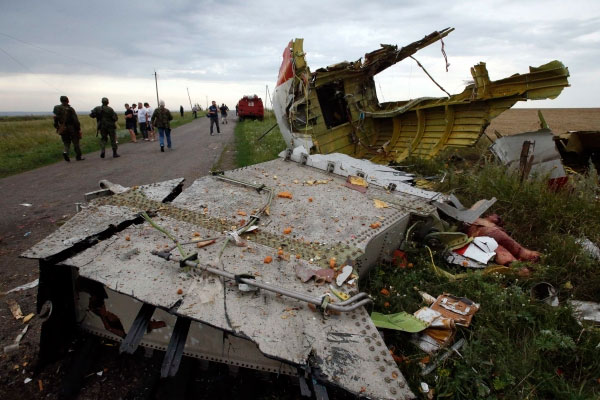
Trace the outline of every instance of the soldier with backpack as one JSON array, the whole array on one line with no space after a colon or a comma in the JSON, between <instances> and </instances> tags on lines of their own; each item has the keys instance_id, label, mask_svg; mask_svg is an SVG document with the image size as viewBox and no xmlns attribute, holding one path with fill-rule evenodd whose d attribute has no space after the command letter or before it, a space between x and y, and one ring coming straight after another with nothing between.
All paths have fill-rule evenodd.
<instances>
[{"instance_id":1,"label":"soldier with backpack","mask_svg":"<svg viewBox=\"0 0 600 400\"><path fill-rule=\"evenodd\" d=\"M79 161L84 160L79 144L82 135L79 121L76 112L69 104L69 100L67 96L61 96L60 99L61 104L55 106L53 110L54 116L54 125L63 142L64 146L63 157L65 161L70 162L69 152L71 143L73 143L74 150L76 154L76 160Z\"/></svg>"},{"instance_id":2,"label":"soldier with backpack","mask_svg":"<svg viewBox=\"0 0 600 400\"><path fill-rule=\"evenodd\" d=\"M117 153L118 146L116 140L116 121L118 120L118 116L112 108L108 106L109 100L106 97L102 98L102 105L96 107L90 112L90 117L97 119L97 133L100 132L101 136L101 152L100 157L105 158L105 149L109 136L113 153L114 158L120 157Z\"/></svg>"}]
</instances>

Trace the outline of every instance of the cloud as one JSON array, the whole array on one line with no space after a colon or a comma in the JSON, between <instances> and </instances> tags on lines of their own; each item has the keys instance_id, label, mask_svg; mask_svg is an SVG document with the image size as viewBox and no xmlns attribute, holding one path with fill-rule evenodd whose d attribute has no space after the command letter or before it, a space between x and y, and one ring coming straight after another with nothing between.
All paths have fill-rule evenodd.
<instances>
[{"instance_id":1,"label":"cloud","mask_svg":"<svg viewBox=\"0 0 600 400\"><path fill-rule=\"evenodd\" d=\"M433 31L451 26L457 28L444 42L452 69L446 74L438 43L417 53L418 60L451 92L461 91L464 80L470 78L469 67L481 61L486 61L493 80L518 72L526 72L529 65L539 65L554 59L562 60L570 69L572 85L554 102L535 102L533 106L589 107L598 106L594 91L600 86L600 72L596 62L600 57L600 2L578 1L577 6L565 1L534 1L492 0L476 2L420 1L310 1L285 4L273 1L160 1L126 2L106 0L102 2L59 1L55 2L5 2L0 19L0 73L24 85L24 89L0 86L1 111L49 109L56 102L42 93L68 92L71 99L79 97L86 106L95 98L97 87L128 99L143 95L154 85L153 70L159 73L159 88L173 95L172 102L187 104L175 94L186 89L233 104L245 93L263 94L266 84L273 90L284 47L291 38L304 37L307 61L313 70L344 60L355 60L384 43L405 45ZM387 100L442 94L409 59L376 77ZM38 85L40 96L34 96L29 90L29 84ZM84 84L86 75L94 85Z\"/></svg>"}]
</instances>

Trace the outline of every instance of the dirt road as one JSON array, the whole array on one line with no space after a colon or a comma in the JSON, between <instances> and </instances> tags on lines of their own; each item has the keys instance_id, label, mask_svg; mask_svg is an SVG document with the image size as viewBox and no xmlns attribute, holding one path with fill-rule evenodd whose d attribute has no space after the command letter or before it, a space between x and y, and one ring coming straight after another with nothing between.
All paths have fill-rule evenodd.
<instances>
[{"instance_id":1,"label":"dirt road","mask_svg":"<svg viewBox=\"0 0 600 400\"><path fill-rule=\"evenodd\" d=\"M98 152L86 154L84 161L61 162L0 180L0 209L2 213L0 220L0 293L38 278L37 262L18 258L19 254L45 237L75 212L75 202L83 202L83 193L99 189L98 182L102 178L126 186L141 185L181 177L186 178L185 185L189 185L197 178L207 174L222 154L228 144L232 147L235 122L231 116L227 125L221 125L221 135L209 136L209 120L204 117L172 130L173 148L161 153L158 142L140 141L119 146L120 158L114 158L109 150L105 159L101 159ZM18 353L10 355L0 354L0 398L10 398L18 394L18 398L41 398L37 380L25 386L24 379L31 375L31 367L34 363L39 337L39 324L34 317ZM9 294L0 299L0 349L11 343L23 328L22 322L14 319L6 303L14 299L20 306L25 315L35 311L36 288L25 291ZM222 160L224 168L233 168L232 160ZM42 381L42 392L48 393L50 387Z\"/></svg>"}]
</instances>

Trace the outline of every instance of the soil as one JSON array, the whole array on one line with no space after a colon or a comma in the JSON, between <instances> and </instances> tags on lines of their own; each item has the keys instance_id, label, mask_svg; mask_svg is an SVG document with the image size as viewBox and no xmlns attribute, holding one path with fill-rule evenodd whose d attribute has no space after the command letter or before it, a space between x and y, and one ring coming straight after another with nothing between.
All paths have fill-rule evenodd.
<instances>
[{"instance_id":1,"label":"soil","mask_svg":"<svg viewBox=\"0 0 600 400\"><path fill-rule=\"evenodd\" d=\"M600 131L600 108L557 108L553 109L540 109L549 127L556 136L570 131ZM493 120L486 130L486 134L492 138L495 138L494 131L498 131L501 135L509 135L518 133L535 131L539 129L538 109L509 109Z\"/></svg>"},{"instance_id":2,"label":"soil","mask_svg":"<svg viewBox=\"0 0 600 400\"><path fill-rule=\"evenodd\" d=\"M97 190L100 178L125 186L141 185L181 177L186 178L186 186L218 164L219 169L230 169L235 166L233 136L235 121L221 127L222 135L209 136L209 120L201 118L172 131L174 149L161 153L158 142L139 141L119 147L120 158L113 158L109 150L105 159L101 159L98 152L85 155L86 160L58 163L0 180L2 218L0 222L0 292L35 280L38 275L37 261L19 258L20 254L55 230L75 213L75 202L83 202L83 193ZM299 389L284 378L245 370L232 377L224 365L211 364L209 374L201 361L185 359L177 379L158 381L157 373L160 369L161 356L138 351L134 356L119 356L114 342L97 339L82 338L73 343L73 352L51 365L36 365L41 323L35 316L29 323L29 328L17 353L0 355L0 399L72 398L81 399L191 398L300 398ZM10 300L16 301L25 315L35 312L36 288L0 296L0 349L12 343L25 324L13 317L6 302ZM600 130L600 109L547 109L542 111L551 129L557 134L572 130ZM487 131L492 138L495 129L504 135L537 130L539 125L536 109L514 109L506 112L492 122ZM80 391L69 396L64 390L73 369L79 368L77 357L87 345L92 349ZM24 384L26 377L33 380ZM334 398L346 397L339 394Z\"/></svg>"}]
</instances>

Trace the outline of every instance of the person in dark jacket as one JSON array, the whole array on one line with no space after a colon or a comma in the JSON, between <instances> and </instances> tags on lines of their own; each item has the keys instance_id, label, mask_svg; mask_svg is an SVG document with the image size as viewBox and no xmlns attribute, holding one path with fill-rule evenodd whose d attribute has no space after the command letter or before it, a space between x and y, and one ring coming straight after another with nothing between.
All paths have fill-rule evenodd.
<instances>
[{"instance_id":1,"label":"person in dark jacket","mask_svg":"<svg viewBox=\"0 0 600 400\"><path fill-rule=\"evenodd\" d=\"M164 138L166 135L167 141L167 147L172 149L170 122L173 118L169 110L170 109L165 108L165 102L161 99L159 103L159 107L154 111L151 119L152 125L158 128L159 132L159 140L161 152L164 152Z\"/></svg>"},{"instance_id":2,"label":"person in dark jacket","mask_svg":"<svg viewBox=\"0 0 600 400\"><path fill-rule=\"evenodd\" d=\"M82 135L81 133L81 129L76 112L69 104L69 100L67 96L61 96L60 99L61 104L55 106L53 110L54 116L54 125L63 142L64 146L63 157L65 161L70 162L69 152L71 143L73 143L73 147L76 155L76 160L79 161L84 160L79 144Z\"/></svg>"},{"instance_id":3,"label":"person in dark jacket","mask_svg":"<svg viewBox=\"0 0 600 400\"><path fill-rule=\"evenodd\" d=\"M209 106L208 111L208 115L210 119L210 134L212 137L213 133L213 124L216 125L217 131L217 133L220 133L219 121L218 117L219 115L219 111L216 104L216 101L213 100L211 106Z\"/></svg>"},{"instance_id":4,"label":"person in dark jacket","mask_svg":"<svg viewBox=\"0 0 600 400\"><path fill-rule=\"evenodd\" d=\"M116 121L118 120L118 116L112 108L108 106L109 102L108 98L105 97L101 99L102 105L96 107L90 112L90 117L97 119L97 130L101 135L101 152L100 157L105 159L105 148L109 137L110 139L114 158L120 157L117 153L117 149L118 147L116 139Z\"/></svg>"}]
</instances>

